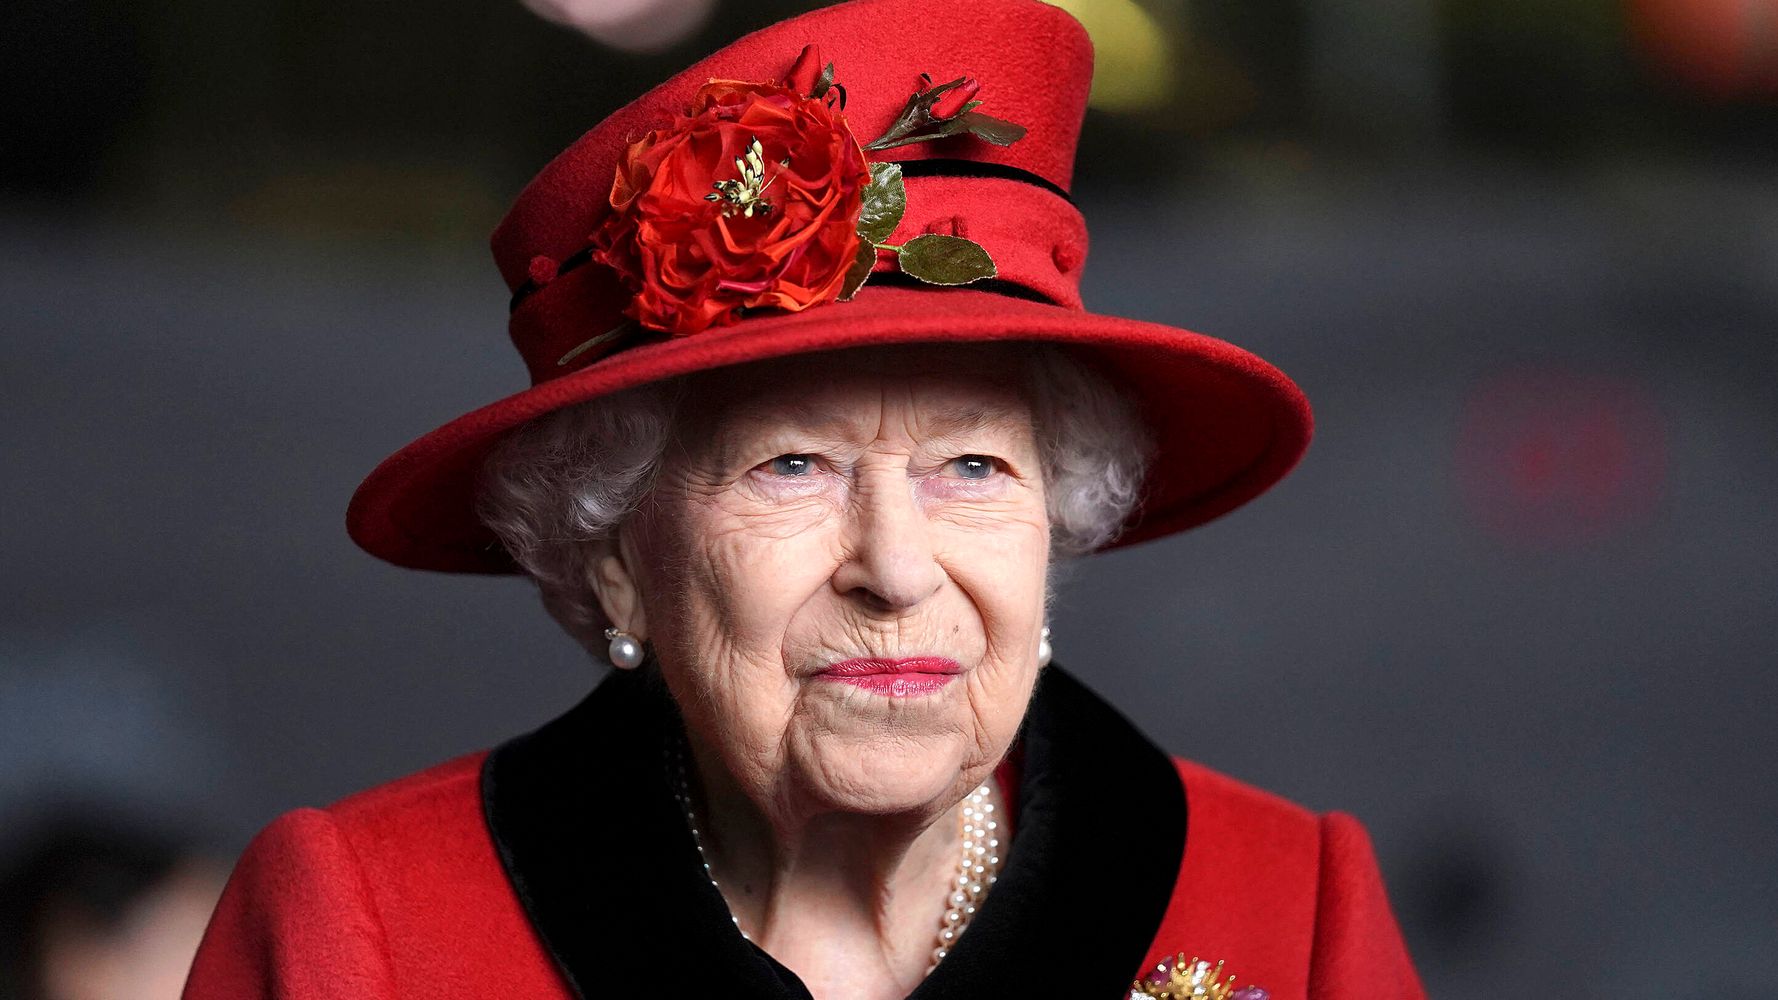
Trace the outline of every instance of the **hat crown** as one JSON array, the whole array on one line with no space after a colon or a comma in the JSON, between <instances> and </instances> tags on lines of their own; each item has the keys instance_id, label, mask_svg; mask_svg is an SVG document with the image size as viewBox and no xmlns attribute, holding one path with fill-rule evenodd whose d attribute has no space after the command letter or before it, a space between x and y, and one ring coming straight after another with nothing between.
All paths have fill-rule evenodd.
<instances>
[{"instance_id":1,"label":"hat crown","mask_svg":"<svg viewBox=\"0 0 1778 1000\"><path fill-rule=\"evenodd\" d=\"M1071 184L1076 147L1091 77L1092 47L1080 24L1059 8L1033 0L851 0L766 27L730 44L684 70L601 121L557 156L528 184L494 232L491 243L496 262L510 290L526 285L531 261L539 255L559 262L580 251L610 211L608 198L619 159L629 142L671 124L703 85L714 79L760 82L783 79L805 44L817 45L845 92L844 115L854 135L864 142L888 129L924 73L937 83L968 75L981 83L982 111L1026 127L1026 137L1009 146L997 146L968 135L881 151L870 156L873 161L962 160L1030 175L1065 192ZM925 231L941 231L943 217L961 217L961 207L910 194L910 226ZM1077 246L1050 249L1075 271L1084 255L1084 226ZM533 358L533 376L542 374Z\"/></svg>"}]
</instances>

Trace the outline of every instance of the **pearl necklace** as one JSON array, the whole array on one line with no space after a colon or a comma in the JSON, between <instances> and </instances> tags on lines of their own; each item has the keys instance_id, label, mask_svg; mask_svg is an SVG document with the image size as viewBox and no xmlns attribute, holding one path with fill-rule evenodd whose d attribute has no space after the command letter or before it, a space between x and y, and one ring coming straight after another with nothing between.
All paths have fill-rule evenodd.
<instances>
[{"instance_id":1,"label":"pearl necklace","mask_svg":"<svg viewBox=\"0 0 1778 1000\"><path fill-rule=\"evenodd\" d=\"M981 785L964 800L960 824L962 848L958 871L954 879L928 973L942 961L973 918L989 887L995 883L1002 863L999 850L998 821L994 819L993 782L989 781Z\"/></svg>"},{"instance_id":2,"label":"pearl necklace","mask_svg":"<svg viewBox=\"0 0 1778 1000\"><path fill-rule=\"evenodd\" d=\"M961 851L958 866L947 897L947 908L938 929L927 974L941 962L973 919L983 898L997 879L1002 863L995 810L993 784L990 780L971 792L962 803L960 819ZM685 753L682 746L668 748L669 765L675 776L675 795L683 811L707 879L720 894L720 887L712 871L692 806ZM731 919L744 939L752 940L732 912Z\"/></svg>"}]
</instances>

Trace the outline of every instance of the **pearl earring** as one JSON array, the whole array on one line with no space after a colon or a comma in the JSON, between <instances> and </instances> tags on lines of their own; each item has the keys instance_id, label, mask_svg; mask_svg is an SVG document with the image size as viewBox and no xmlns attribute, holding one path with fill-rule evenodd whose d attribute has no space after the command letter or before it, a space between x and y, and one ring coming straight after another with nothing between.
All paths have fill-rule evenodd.
<instances>
[{"instance_id":1,"label":"pearl earring","mask_svg":"<svg viewBox=\"0 0 1778 1000\"><path fill-rule=\"evenodd\" d=\"M1040 638L1037 650L1037 660L1039 667L1045 667L1050 663L1053 653L1051 641L1051 630L1047 625L1041 628Z\"/></svg>"},{"instance_id":2,"label":"pearl earring","mask_svg":"<svg viewBox=\"0 0 1778 1000\"><path fill-rule=\"evenodd\" d=\"M642 645L634 635L624 630L609 626L604 632L609 641L608 660L614 667L625 670L634 669L642 664L645 654Z\"/></svg>"}]
</instances>

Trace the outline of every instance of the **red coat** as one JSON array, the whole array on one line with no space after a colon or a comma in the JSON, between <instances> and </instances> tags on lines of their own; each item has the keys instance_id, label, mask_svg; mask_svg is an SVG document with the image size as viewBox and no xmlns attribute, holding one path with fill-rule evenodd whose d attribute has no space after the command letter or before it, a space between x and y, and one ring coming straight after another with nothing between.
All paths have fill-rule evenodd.
<instances>
[{"instance_id":1,"label":"red coat","mask_svg":"<svg viewBox=\"0 0 1778 1000\"><path fill-rule=\"evenodd\" d=\"M720 897L704 878L655 748L676 719L635 675L615 675L576 708L532 734L354 795L325 809L298 809L278 817L249 844L229 881L194 963L185 1000L320 1000L324 998L556 998L655 995L664 983L701 982L722 997L807 997L799 980L733 930ZM1367 836L1357 821L1338 812L1320 816L1189 762L1168 758L1077 682L1052 666L1031 705L1011 784L1016 833L1000 880L967 933L913 997L993 995L993 984L1042 981L1055 996L1122 998L1134 976L1177 952L1225 962L1239 983L1263 986L1275 1000L1373 1000L1424 997L1388 905Z\"/></svg>"}]
</instances>

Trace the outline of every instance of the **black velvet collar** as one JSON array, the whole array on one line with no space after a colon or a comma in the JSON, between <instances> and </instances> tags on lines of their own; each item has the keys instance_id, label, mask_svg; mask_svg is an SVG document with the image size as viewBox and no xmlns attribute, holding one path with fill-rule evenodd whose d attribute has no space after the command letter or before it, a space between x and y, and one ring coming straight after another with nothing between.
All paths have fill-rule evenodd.
<instances>
[{"instance_id":1,"label":"black velvet collar","mask_svg":"<svg viewBox=\"0 0 1778 1000\"><path fill-rule=\"evenodd\" d=\"M577 997L652 995L697 982L699 991L742 1000L808 1000L810 994L795 974L739 934L718 891L708 882L672 787L662 749L681 722L663 687L650 672L613 673L567 713L494 749L483 766L483 808L498 854L523 906ZM1019 982L1059 997L1123 997L1165 912L1184 848L1187 803L1171 760L1117 712L1054 664L1044 671L1024 724L1014 838L999 880L950 956L911 994L909 1000L990 995Z\"/></svg>"}]
</instances>

